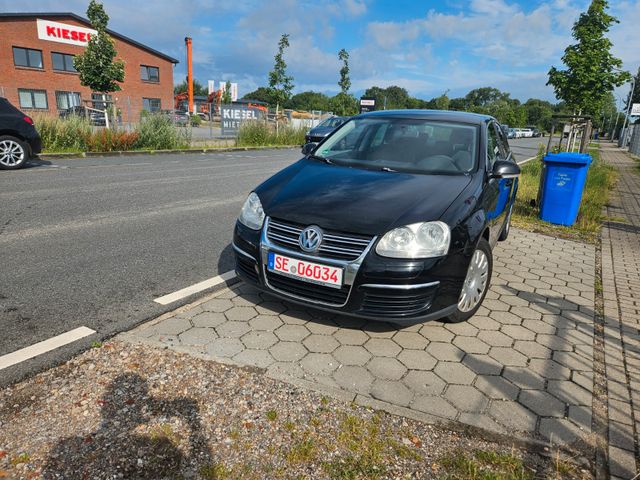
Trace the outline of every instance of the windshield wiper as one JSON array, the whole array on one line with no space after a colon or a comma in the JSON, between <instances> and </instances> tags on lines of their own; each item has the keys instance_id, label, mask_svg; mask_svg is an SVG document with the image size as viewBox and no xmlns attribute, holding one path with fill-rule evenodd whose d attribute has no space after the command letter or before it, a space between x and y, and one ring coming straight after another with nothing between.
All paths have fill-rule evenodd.
<instances>
[{"instance_id":1,"label":"windshield wiper","mask_svg":"<svg viewBox=\"0 0 640 480\"><path fill-rule=\"evenodd\" d=\"M309 158L322 161L325 163L329 164L333 164L333 162L329 159L325 157L320 156L311 154L309 154L308 157Z\"/></svg>"}]
</instances>

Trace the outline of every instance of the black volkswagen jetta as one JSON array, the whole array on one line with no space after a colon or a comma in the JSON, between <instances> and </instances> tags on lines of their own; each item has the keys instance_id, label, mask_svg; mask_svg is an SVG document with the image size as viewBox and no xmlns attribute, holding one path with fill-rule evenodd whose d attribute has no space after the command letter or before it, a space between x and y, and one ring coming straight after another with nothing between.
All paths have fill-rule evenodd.
<instances>
[{"instance_id":1,"label":"black volkswagen jetta","mask_svg":"<svg viewBox=\"0 0 640 480\"><path fill-rule=\"evenodd\" d=\"M236 224L233 241L237 272L243 280L284 299L339 313L402 324L408 324L447 317L452 322L465 321L475 313L485 297L492 275L492 248L498 240L506 240L520 170L511 155L506 137L494 117L458 112L405 110L372 112L353 117L319 144L307 144L304 149L305 157L266 180L248 196Z\"/></svg>"}]
</instances>

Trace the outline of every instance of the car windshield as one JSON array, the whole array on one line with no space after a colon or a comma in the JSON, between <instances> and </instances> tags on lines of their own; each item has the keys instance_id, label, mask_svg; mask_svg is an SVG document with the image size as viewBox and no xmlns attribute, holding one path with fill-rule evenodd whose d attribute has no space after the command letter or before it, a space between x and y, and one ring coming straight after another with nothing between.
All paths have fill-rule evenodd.
<instances>
[{"instance_id":1,"label":"car windshield","mask_svg":"<svg viewBox=\"0 0 640 480\"><path fill-rule=\"evenodd\" d=\"M332 127L334 128L340 126L344 121L345 120L340 117L329 117L317 125L320 127Z\"/></svg>"},{"instance_id":2,"label":"car windshield","mask_svg":"<svg viewBox=\"0 0 640 480\"><path fill-rule=\"evenodd\" d=\"M350 120L337 130L314 152L314 156L337 164L361 168L391 171L433 174L464 174L474 170L477 162L478 142L478 127L470 124L410 118L361 117Z\"/></svg>"}]
</instances>

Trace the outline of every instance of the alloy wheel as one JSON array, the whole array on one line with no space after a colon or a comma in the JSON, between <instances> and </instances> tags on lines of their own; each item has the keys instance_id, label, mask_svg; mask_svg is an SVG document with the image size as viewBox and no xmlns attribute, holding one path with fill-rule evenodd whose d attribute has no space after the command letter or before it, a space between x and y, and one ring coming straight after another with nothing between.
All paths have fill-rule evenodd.
<instances>
[{"instance_id":1,"label":"alloy wheel","mask_svg":"<svg viewBox=\"0 0 640 480\"><path fill-rule=\"evenodd\" d=\"M0 142L0 164L7 167L14 167L22 163L25 157L25 152L22 146L17 142L13 140L4 140Z\"/></svg>"},{"instance_id":2,"label":"alloy wheel","mask_svg":"<svg viewBox=\"0 0 640 480\"><path fill-rule=\"evenodd\" d=\"M480 302L487 286L487 282L489 270L489 261L484 251L477 249L474 253L469 266L458 304L458 309L463 312L468 312L474 309Z\"/></svg>"}]
</instances>

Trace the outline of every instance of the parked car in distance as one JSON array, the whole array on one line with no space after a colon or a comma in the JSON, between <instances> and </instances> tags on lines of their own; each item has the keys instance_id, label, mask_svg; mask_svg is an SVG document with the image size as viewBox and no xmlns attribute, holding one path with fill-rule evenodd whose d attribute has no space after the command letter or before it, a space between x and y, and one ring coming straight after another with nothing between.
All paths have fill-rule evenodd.
<instances>
[{"instance_id":1,"label":"parked car in distance","mask_svg":"<svg viewBox=\"0 0 640 480\"><path fill-rule=\"evenodd\" d=\"M545 134L536 127L527 127L532 130L532 137L536 137L536 138L545 136L543 135Z\"/></svg>"},{"instance_id":2,"label":"parked car in distance","mask_svg":"<svg viewBox=\"0 0 640 480\"><path fill-rule=\"evenodd\" d=\"M524 129L520 129L521 133L521 137L525 138L529 138L533 137L533 130L530 128L522 128Z\"/></svg>"},{"instance_id":3,"label":"parked car in distance","mask_svg":"<svg viewBox=\"0 0 640 480\"><path fill-rule=\"evenodd\" d=\"M283 299L341 314L401 324L410 324L447 317L452 323L467 320L478 310L490 285L492 273L492 250L499 240L508 238L511 212L518 185L519 168L511 154L506 138L496 120L489 116L462 112L419 110L375 111L352 117L320 143L305 144L303 158L266 180L249 194L236 223L233 239L237 273L244 281Z\"/></svg>"},{"instance_id":4,"label":"parked car in distance","mask_svg":"<svg viewBox=\"0 0 640 480\"><path fill-rule=\"evenodd\" d=\"M306 133L305 138L305 143L314 142L318 143L321 141L338 127L342 125L349 117L335 116L330 117L321 122L316 126L312 128Z\"/></svg>"},{"instance_id":5,"label":"parked car in distance","mask_svg":"<svg viewBox=\"0 0 640 480\"><path fill-rule=\"evenodd\" d=\"M41 152L41 139L34 126L33 120L15 107L6 98L0 97L0 169L4 169L8 170L21 168L25 166L29 159Z\"/></svg>"},{"instance_id":6,"label":"parked car in distance","mask_svg":"<svg viewBox=\"0 0 640 480\"><path fill-rule=\"evenodd\" d=\"M509 128L508 130L507 137L508 139L512 139L517 138L516 135L516 129L514 128Z\"/></svg>"},{"instance_id":7,"label":"parked car in distance","mask_svg":"<svg viewBox=\"0 0 640 480\"><path fill-rule=\"evenodd\" d=\"M92 125L97 126L105 126L106 122L104 113L89 109L83 106L75 106L59 112L59 118L68 118L72 116L76 116L86 118Z\"/></svg>"}]
</instances>

